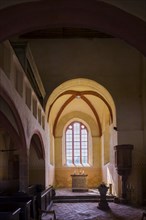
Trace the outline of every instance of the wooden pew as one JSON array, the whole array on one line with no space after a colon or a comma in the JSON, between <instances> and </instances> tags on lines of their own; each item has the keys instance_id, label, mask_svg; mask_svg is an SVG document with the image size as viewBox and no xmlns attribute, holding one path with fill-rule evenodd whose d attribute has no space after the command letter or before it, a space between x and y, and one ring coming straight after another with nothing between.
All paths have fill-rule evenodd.
<instances>
[{"instance_id":1,"label":"wooden pew","mask_svg":"<svg viewBox=\"0 0 146 220\"><path fill-rule=\"evenodd\" d=\"M6 196L8 197L3 196L5 197L0 197L0 203L1 211L3 206L4 210L6 206L7 208L11 207L15 208L18 209L16 208L21 208L20 211L20 220L30 220L30 208L31 200L30 200L26 198L15 198L11 196Z\"/></svg>"},{"instance_id":2,"label":"wooden pew","mask_svg":"<svg viewBox=\"0 0 146 220\"><path fill-rule=\"evenodd\" d=\"M45 209L49 210L51 207L53 203L53 192L54 194L53 189L53 187L52 186L48 188L40 193L39 200L40 200L39 203L40 204L39 207L41 210L47 210Z\"/></svg>"},{"instance_id":3,"label":"wooden pew","mask_svg":"<svg viewBox=\"0 0 146 220\"><path fill-rule=\"evenodd\" d=\"M30 206L28 211L29 211L31 219L37 219L36 210L36 196L25 194L27 193L20 192L18 192L14 194L10 199L13 201L18 202L23 202L21 203L25 202L24 203L31 200Z\"/></svg>"},{"instance_id":4,"label":"wooden pew","mask_svg":"<svg viewBox=\"0 0 146 220\"><path fill-rule=\"evenodd\" d=\"M20 214L19 216L21 209L16 207L15 205L11 204L11 206L6 205L4 204L0 204L0 219L3 220L22 220L18 217L20 217Z\"/></svg>"},{"instance_id":5,"label":"wooden pew","mask_svg":"<svg viewBox=\"0 0 146 220\"><path fill-rule=\"evenodd\" d=\"M53 203L54 190L53 187L50 187L39 194L41 195L38 198L38 206L40 218L41 219L42 214L48 214L50 217L50 215L53 216L53 219L56 220L56 215L54 210L51 210L51 207Z\"/></svg>"},{"instance_id":6,"label":"wooden pew","mask_svg":"<svg viewBox=\"0 0 146 220\"><path fill-rule=\"evenodd\" d=\"M44 212L45 211L49 211L53 203L54 190L52 186L51 186L47 189L45 189L39 185L30 186L28 190L28 193L18 192L10 196L0 196L0 204L7 203L15 203L16 206L21 208L20 217L21 215L21 220L29 220L30 218L36 220L36 219L40 219L40 213Z\"/></svg>"},{"instance_id":7,"label":"wooden pew","mask_svg":"<svg viewBox=\"0 0 146 220\"><path fill-rule=\"evenodd\" d=\"M29 195L37 197L36 198L36 219L40 219L41 217L40 218L40 213L42 213L44 211L49 211L53 203L54 190L52 186L51 186L46 189L45 189L39 185L32 185L34 186L30 186L28 192Z\"/></svg>"}]
</instances>

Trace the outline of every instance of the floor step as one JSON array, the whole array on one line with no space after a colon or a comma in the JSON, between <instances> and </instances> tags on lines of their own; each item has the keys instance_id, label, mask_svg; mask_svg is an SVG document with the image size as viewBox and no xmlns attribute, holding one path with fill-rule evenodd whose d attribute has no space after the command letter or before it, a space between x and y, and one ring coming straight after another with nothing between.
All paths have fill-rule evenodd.
<instances>
[{"instance_id":1,"label":"floor step","mask_svg":"<svg viewBox=\"0 0 146 220\"><path fill-rule=\"evenodd\" d=\"M93 203L94 202L99 202L99 199L93 200L92 199L88 200L80 200L76 199L72 200L74 199L67 200L69 199L66 199L62 200L53 200L53 203L84 203L85 201L85 203L89 202ZM113 202L113 200L106 200L109 202Z\"/></svg>"},{"instance_id":2,"label":"floor step","mask_svg":"<svg viewBox=\"0 0 146 220\"><path fill-rule=\"evenodd\" d=\"M89 189L89 191L87 192L72 192L72 189L57 189L56 192L56 194L53 200L54 203L74 203L83 202L81 203L88 202L99 202L100 198L100 196L97 190L98 189ZM114 200L114 196L109 194L107 196L107 201L110 202Z\"/></svg>"},{"instance_id":3,"label":"floor step","mask_svg":"<svg viewBox=\"0 0 146 220\"><path fill-rule=\"evenodd\" d=\"M53 200L54 203L68 203L83 202L99 202L100 198L99 196L91 196L93 197L89 196L56 196ZM107 201L109 202L113 202L114 197L112 196L108 197L107 196Z\"/></svg>"},{"instance_id":4,"label":"floor step","mask_svg":"<svg viewBox=\"0 0 146 220\"><path fill-rule=\"evenodd\" d=\"M57 200L53 200L53 203L77 203L82 202L80 203L87 202L96 202L100 201L96 199L97 200L93 199L95 200L89 199L91 200L87 199L82 200L80 199L61 199L63 200L58 199Z\"/></svg>"}]
</instances>

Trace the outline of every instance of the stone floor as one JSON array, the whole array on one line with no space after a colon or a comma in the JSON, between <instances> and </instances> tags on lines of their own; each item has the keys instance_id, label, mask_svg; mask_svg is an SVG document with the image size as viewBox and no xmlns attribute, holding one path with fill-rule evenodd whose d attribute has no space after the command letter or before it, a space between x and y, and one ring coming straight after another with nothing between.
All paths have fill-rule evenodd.
<instances>
[{"instance_id":1,"label":"stone floor","mask_svg":"<svg viewBox=\"0 0 146 220\"><path fill-rule=\"evenodd\" d=\"M110 204L109 202L110 210L108 211L103 211L97 208L98 204L94 203L54 203L52 207L53 210L55 210L57 220L141 220L142 214L144 210L139 208L130 207L130 206L116 204L112 202ZM53 220L53 216L49 215L43 215L42 218L42 220Z\"/></svg>"},{"instance_id":2,"label":"stone floor","mask_svg":"<svg viewBox=\"0 0 146 220\"><path fill-rule=\"evenodd\" d=\"M70 196L75 196L80 195L84 196L89 195L87 196L94 195L99 195L99 191L96 189L90 189L86 192L72 192L72 189L68 188L63 188L61 189L55 189L56 195L57 196L65 196L63 195Z\"/></svg>"},{"instance_id":3,"label":"stone floor","mask_svg":"<svg viewBox=\"0 0 146 220\"><path fill-rule=\"evenodd\" d=\"M83 203L79 202L81 203L54 203L52 207L52 210L54 210L56 214L57 220L141 220L142 214L144 210L144 208L137 208L125 205L119 204L117 204L113 202L109 202L109 207L111 208L107 211L103 211L99 209L98 208L98 202ZM56 189L56 195L58 196L62 196L67 195L65 196L80 195L90 195L94 194L98 195L98 191L96 189L92 189L87 192L76 193L71 191L71 189ZM54 220L53 215L45 214L42 216L42 220Z\"/></svg>"}]
</instances>

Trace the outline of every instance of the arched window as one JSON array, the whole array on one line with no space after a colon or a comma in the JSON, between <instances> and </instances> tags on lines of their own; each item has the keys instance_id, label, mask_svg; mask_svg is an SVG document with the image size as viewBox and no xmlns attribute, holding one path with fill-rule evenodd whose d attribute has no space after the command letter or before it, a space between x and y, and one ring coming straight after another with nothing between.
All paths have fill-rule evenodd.
<instances>
[{"instance_id":1,"label":"arched window","mask_svg":"<svg viewBox=\"0 0 146 220\"><path fill-rule=\"evenodd\" d=\"M78 166L84 166L88 165L89 161L88 139L88 131L86 127L83 123L75 121L68 125L67 129L66 127L65 136L65 151L66 165L69 166L73 165Z\"/></svg>"}]
</instances>

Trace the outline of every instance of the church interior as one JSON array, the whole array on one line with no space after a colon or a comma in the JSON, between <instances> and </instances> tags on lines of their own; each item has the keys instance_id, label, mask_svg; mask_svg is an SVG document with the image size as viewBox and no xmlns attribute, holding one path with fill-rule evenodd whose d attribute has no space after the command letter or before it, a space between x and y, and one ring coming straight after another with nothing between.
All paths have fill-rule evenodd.
<instances>
[{"instance_id":1,"label":"church interior","mask_svg":"<svg viewBox=\"0 0 146 220\"><path fill-rule=\"evenodd\" d=\"M130 207L146 207L146 201L146 0L80 0L76 1L70 0L5 0L0 2L0 205L0 219L12 219L7 217L8 206L19 207L19 216L12 220L31 220L43 219L40 213L47 212L52 216L44 219L56 219L65 220L76 219L81 220L79 217L71 218L56 218L55 212L50 210L54 203L58 210L63 210L62 203L53 202L54 197L63 190L65 196L67 190L71 190L71 195L82 195L92 190L98 191L99 197L105 199L100 186L107 189L106 194L112 198L111 206L125 204ZM82 219L114 219L140 219L144 219L146 212L142 211L137 218L132 213L130 218L107 218L103 216L95 218L80 218ZM25 215L20 212L26 202L26 198L31 201L25 208ZM103 203L103 210L107 207ZM38 209L34 210L37 204Z\"/></svg>"}]
</instances>

